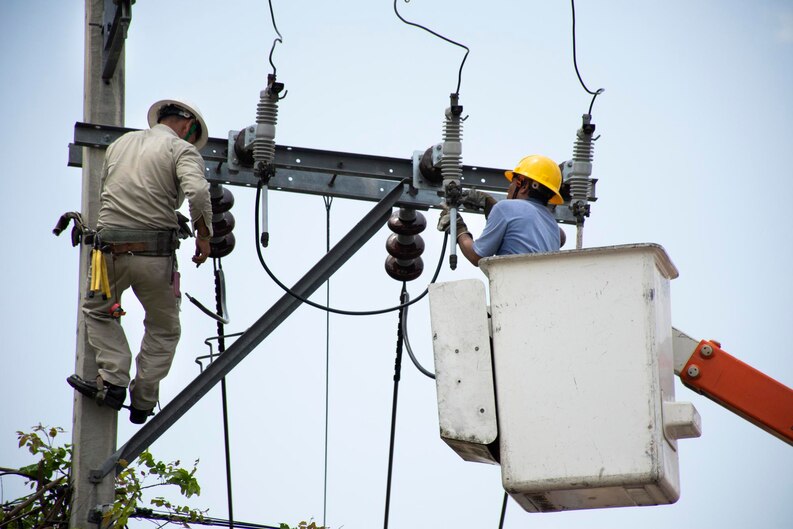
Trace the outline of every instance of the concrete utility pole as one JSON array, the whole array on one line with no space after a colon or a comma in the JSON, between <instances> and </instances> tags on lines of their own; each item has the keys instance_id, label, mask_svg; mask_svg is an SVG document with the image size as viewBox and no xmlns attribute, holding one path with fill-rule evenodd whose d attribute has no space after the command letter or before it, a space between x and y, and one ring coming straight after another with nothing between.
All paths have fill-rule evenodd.
<instances>
[{"instance_id":1,"label":"concrete utility pole","mask_svg":"<svg viewBox=\"0 0 793 529\"><path fill-rule=\"evenodd\" d=\"M89 526L89 513L98 505L112 503L114 496L114 478L108 477L98 484L90 482L91 469L97 468L115 451L117 435L117 412L106 407L100 407L89 399L75 392L72 435L73 453L71 483L72 487L70 528L85 528ZM105 0L85 0L84 121L115 125L123 125L124 93L124 58L122 50L112 77L106 83L102 79L106 24L104 18ZM80 280L77 318L76 373L87 380L94 380L97 374L94 351L88 343L85 321L80 309L80 302L86 293L91 248L81 244L79 275ZM96 227L99 205L99 186L104 152L97 149L83 149L82 197L81 210L85 222L92 227Z\"/></svg>"}]
</instances>

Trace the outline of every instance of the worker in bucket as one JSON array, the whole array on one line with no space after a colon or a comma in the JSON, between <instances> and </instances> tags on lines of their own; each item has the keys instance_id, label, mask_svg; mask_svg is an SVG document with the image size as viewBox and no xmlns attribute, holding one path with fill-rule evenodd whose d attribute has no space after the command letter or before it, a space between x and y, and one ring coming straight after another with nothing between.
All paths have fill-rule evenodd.
<instances>
[{"instance_id":1,"label":"worker in bucket","mask_svg":"<svg viewBox=\"0 0 793 529\"><path fill-rule=\"evenodd\" d=\"M531 155L523 158L514 170L504 172L510 183L505 200L497 201L487 193L474 189L463 193L463 205L470 208L483 209L486 219L486 225L480 237L474 240L461 216L457 214L457 243L462 253L476 267L481 258L497 255L519 254L558 251L564 243L564 233L558 226L549 206L562 204L563 200L559 192L562 181L561 171L554 161L542 155ZM439 219L438 231L447 231L450 223L449 213L446 209Z\"/></svg>"},{"instance_id":2,"label":"worker in bucket","mask_svg":"<svg viewBox=\"0 0 793 529\"><path fill-rule=\"evenodd\" d=\"M95 351L98 373L95 380L86 380L75 374L66 381L79 392L114 410L120 410L124 403L128 385L130 393L130 422L144 424L158 401L159 383L168 374L180 336L179 307L180 298L179 281L175 251L179 246L177 210L187 197L193 229L196 233L195 254L192 259L198 266L209 258L212 213L208 183L204 176L204 163L199 151L208 141L207 126L198 107L183 101L167 99L156 102L148 112L149 129L125 134L108 147L101 179L100 202L95 247L101 249L110 295L87 296L82 303L89 345ZM120 322L122 293L131 287L145 311L144 334L136 360L136 377L130 381L132 354Z\"/></svg>"}]
</instances>

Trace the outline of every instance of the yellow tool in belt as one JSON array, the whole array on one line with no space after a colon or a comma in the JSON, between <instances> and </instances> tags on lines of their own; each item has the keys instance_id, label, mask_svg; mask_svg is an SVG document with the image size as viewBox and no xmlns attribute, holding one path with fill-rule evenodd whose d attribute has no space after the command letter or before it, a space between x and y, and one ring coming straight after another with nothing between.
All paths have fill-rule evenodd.
<instances>
[{"instance_id":1,"label":"yellow tool in belt","mask_svg":"<svg viewBox=\"0 0 793 529\"><path fill-rule=\"evenodd\" d=\"M91 297L97 292L101 292L104 299L109 299L111 295L106 262L104 255L98 247L94 247L91 256L91 276L90 287L88 295Z\"/></svg>"}]
</instances>

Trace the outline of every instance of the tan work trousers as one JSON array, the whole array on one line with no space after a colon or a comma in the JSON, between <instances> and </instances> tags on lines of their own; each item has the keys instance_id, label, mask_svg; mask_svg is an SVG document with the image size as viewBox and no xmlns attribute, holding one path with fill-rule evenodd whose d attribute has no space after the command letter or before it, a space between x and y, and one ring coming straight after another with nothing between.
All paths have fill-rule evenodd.
<instances>
[{"instance_id":1,"label":"tan work trousers","mask_svg":"<svg viewBox=\"0 0 793 529\"><path fill-rule=\"evenodd\" d=\"M132 406L144 410L153 409L158 400L159 383L168 374L180 336L178 281L172 281L172 274L176 270L175 257L156 257L127 254L111 255L105 253L111 293L111 298L103 301L101 292L83 300L82 308L86 323L88 341L95 351L98 372L104 381L124 387L129 385ZM131 287L145 311L144 334L136 360L136 378L130 382L131 352L120 320L111 316L110 309L114 303L119 302L124 291Z\"/></svg>"}]
</instances>

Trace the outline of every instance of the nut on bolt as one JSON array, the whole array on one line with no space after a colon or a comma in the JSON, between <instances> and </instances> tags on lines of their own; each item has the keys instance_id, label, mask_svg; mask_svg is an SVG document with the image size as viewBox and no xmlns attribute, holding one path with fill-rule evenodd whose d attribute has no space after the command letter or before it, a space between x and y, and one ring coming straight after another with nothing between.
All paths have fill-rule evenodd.
<instances>
[{"instance_id":1,"label":"nut on bolt","mask_svg":"<svg viewBox=\"0 0 793 529\"><path fill-rule=\"evenodd\" d=\"M688 376L692 378L696 378L700 376L700 367L695 364L693 364L688 367L687 372Z\"/></svg>"}]
</instances>

